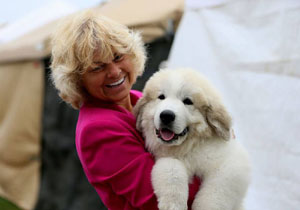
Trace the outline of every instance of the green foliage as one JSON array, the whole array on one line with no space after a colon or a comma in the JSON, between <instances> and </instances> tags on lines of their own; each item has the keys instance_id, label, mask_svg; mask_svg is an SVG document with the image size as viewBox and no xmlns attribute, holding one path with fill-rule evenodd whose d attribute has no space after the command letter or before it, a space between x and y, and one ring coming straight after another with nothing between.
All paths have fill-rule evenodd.
<instances>
[{"instance_id":1,"label":"green foliage","mask_svg":"<svg viewBox=\"0 0 300 210\"><path fill-rule=\"evenodd\" d=\"M3 210L21 210L21 209L11 202L1 197L0 198L0 209Z\"/></svg>"}]
</instances>

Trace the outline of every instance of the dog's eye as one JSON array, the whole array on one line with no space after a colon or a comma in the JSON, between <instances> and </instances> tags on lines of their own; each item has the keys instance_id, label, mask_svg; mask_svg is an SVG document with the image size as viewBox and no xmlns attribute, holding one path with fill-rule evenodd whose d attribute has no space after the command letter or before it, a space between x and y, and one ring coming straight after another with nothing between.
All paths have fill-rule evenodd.
<instances>
[{"instance_id":1,"label":"dog's eye","mask_svg":"<svg viewBox=\"0 0 300 210\"><path fill-rule=\"evenodd\" d=\"M186 97L183 101L184 104L189 105L193 105L193 103L191 99L187 98Z\"/></svg>"},{"instance_id":2,"label":"dog's eye","mask_svg":"<svg viewBox=\"0 0 300 210\"><path fill-rule=\"evenodd\" d=\"M163 94L162 94L157 97L161 100L164 100L165 99L165 95Z\"/></svg>"}]
</instances>

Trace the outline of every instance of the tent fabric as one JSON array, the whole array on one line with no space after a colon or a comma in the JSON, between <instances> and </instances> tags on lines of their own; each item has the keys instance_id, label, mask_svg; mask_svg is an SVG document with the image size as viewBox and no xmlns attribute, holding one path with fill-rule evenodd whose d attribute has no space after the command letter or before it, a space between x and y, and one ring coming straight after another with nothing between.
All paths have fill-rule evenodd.
<instances>
[{"instance_id":1,"label":"tent fabric","mask_svg":"<svg viewBox=\"0 0 300 210\"><path fill-rule=\"evenodd\" d=\"M62 0L57 0L55 1L48 1L44 4L38 8L30 12L23 15L17 19L11 22L5 27L0 29L0 44L6 43L16 39L16 38L21 37L31 31L49 23L62 17L73 13L79 10L76 4L72 3Z\"/></svg>"},{"instance_id":2,"label":"tent fabric","mask_svg":"<svg viewBox=\"0 0 300 210\"><path fill-rule=\"evenodd\" d=\"M43 81L39 78L43 78L43 63L39 61L29 61L10 64L2 65L0 71L0 161L0 196L12 201L16 201L17 205L25 209L31 209L36 201L39 189L40 173L40 133L41 127L40 118L42 110L43 86Z\"/></svg>"},{"instance_id":3,"label":"tent fabric","mask_svg":"<svg viewBox=\"0 0 300 210\"><path fill-rule=\"evenodd\" d=\"M150 1L146 0L113 0L108 2L100 4L92 9L98 13L106 16L141 32L142 35L145 42L150 42L165 35L168 31L170 27L170 22L173 23L175 28L177 26L183 12L184 0L173 0L171 5L168 0L154 0ZM7 62L12 62L20 60L37 59L41 59L51 54L50 40L51 34L60 20L58 19L34 30L12 41L0 45L0 63Z\"/></svg>"},{"instance_id":4,"label":"tent fabric","mask_svg":"<svg viewBox=\"0 0 300 210\"><path fill-rule=\"evenodd\" d=\"M236 0L223 2L217 5L204 7L187 7L175 37L168 64L170 68L183 67L191 67L205 75L219 90L223 96L225 103L233 117L235 134L237 138L248 150L252 164L252 180L245 202L246 210L258 210L269 209L276 210L289 209L294 210L299 209L300 203L300 140L299 130L300 126L300 72L299 68L300 56L300 41L299 37L300 31L300 2L279 0L273 1L264 0L258 1L242 1Z\"/></svg>"},{"instance_id":5,"label":"tent fabric","mask_svg":"<svg viewBox=\"0 0 300 210\"><path fill-rule=\"evenodd\" d=\"M172 0L171 4L169 0L154 0L150 1L146 0L143 1L139 0L117 0L102 4L104 5L94 9L99 13L109 17L136 30L139 30L142 34L145 42L150 42L158 38L164 36L168 32L169 28L170 20L171 20L174 27L176 29L182 15L184 7L184 0Z\"/></svg>"}]
</instances>

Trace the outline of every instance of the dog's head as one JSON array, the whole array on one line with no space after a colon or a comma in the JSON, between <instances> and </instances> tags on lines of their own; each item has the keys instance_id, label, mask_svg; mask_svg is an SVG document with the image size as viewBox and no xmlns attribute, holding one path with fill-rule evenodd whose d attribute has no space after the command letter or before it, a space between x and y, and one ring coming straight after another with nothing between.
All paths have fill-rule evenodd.
<instances>
[{"instance_id":1,"label":"dog's head","mask_svg":"<svg viewBox=\"0 0 300 210\"><path fill-rule=\"evenodd\" d=\"M217 92L206 79L194 70L186 69L179 69L177 70L161 70L153 75L146 84L144 89L143 96L138 102L134 108L134 112L137 118L137 129L143 132L146 139L155 139L160 143L171 146L174 145L179 145L187 139L189 135L195 136L203 140L213 138L218 138L226 140L230 139L231 119L221 101L221 99Z\"/></svg>"}]
</instances>

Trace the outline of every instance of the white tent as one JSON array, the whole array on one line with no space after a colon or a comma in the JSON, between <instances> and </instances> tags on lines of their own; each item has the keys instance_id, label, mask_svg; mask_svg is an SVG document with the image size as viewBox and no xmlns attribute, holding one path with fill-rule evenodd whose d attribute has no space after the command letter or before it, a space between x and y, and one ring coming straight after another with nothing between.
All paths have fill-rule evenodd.
<instances>
[{"instance_id":1,"label":"white tent","mask_svg":"<svg viewBox=\"0 0 300 210\"><path fill-rule=\"evenodd\" d=\"M248 149L252 163L252 182L245 202L247 210L298 210L300 205L300 75L300 2L291 0L257 1L228 0L200 1L187 0L185 12L177 32L169 60L169 67L193 67L209 78L220 91L234 120L234 129L238 140Z\"/></svg>"}]
</instances>

